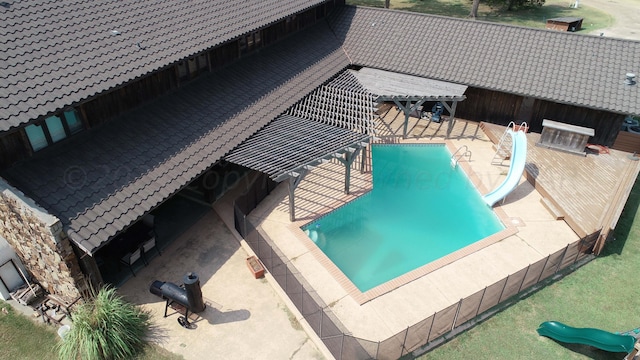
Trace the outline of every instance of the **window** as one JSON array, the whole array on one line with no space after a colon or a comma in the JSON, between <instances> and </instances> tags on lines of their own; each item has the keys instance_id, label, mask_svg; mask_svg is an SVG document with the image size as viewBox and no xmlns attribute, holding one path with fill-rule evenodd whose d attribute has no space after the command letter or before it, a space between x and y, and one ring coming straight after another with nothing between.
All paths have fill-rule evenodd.
<instances>
[{"instance_id":1,"label":"window","mask_svg":"<svg viewBox=\"0 0 640 360\"><path fill-rule=\"evenodd\" d=\"M67 136L63 127L61 119L57 116L51 116L53 117L48 117L45 121L47 127L52 141L54 143L65 138Z\"/></svg>"},{"instance_id":2,"label":"window","mask_svg":"<svg viewBox=\"0 0 640 360\"><path fill-rule=\"evenodd\" d=\"M71 134L74 134L82 130L83 128L81 121L78 118L75 111L71 110L72 111L65 111L64 114L65 119L68 127Z\"/></svg>"},{"instance_id":3,"label":"window","mask_svg":"<svg viewBox=\"0 0 640 360\"><path fill-rule=\"evenodd\" d=\"M180 61L177 65L178 77L180 81L187 81L196 78L199 74L208 70L208 66L207 57L206 53L199 55L195 57L192 57L184 61Z\"/></svg>"},{"instance_id":4,"label":"window","mask_svg":"<svg viewBox=\"0 0 640 360\"><path fill-rule=\"evenodd\" d=\"M25 133L34 152L42 149L65 138L82 130L83 128L82 122L79 119L75 110L68 110L58 114L47 118L42 122L25 126Z\"/></svg>"},{"instance_id":5,"label":"window","mask_svg":"<svg viewBox=\"0 0 640 360\"><path fill-rule=\"evenodd\" d=\"M35 125L33 124L26 127L25 130L26 133L32 148L35 151L37 151L49 145L45 136L43 128L41 125Z\"/></svg>"}]
</instances>

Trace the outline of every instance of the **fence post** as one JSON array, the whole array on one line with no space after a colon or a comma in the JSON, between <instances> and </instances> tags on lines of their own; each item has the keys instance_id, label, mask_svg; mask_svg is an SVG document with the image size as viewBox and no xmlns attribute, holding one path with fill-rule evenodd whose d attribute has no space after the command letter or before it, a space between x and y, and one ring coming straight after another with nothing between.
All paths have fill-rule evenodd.
<instances>
[{"instance_id":1,"label":"fence post","mask_svg":"<svg viewBox=\"0 0 640 360\"><path fill-rule=\"evenodd\" d=\"M502 301L502 297L506 288L506 286L511 275L508 275L506 279L505 283L498 299L498 303L499 305Z\"/></svg>"},{"instance_id":2,"label":"fence post","mask_svg":"<svg viewBox=\"0 0 640 360\"><path fill-rule=\"evenodd\" d=\"M285 265L285 270L284 287L285 292L288 296L290 295L288 292L288 277L289 269L287 264L283 264Z\"/></svg>"},{"instance_id":3,"label":"fence post","mask_svg":"<svg viewBox=\"0 0 640 360\"><path fill-rule=\"evenodd\" d=\"M543 267L537 279L536 284L540 282L540 279L546 268L546 264L547 265L550 258L550 255L548 255L546 259Z\"/></svg>"},{"instance_id":4,"label":"fence post","mask_svg":"<svg viewBox=\"0 0 640 360\"><path fill-rule=\"evenodd\" d=\"M243 232L244 232L242 236L244 238L248 236L247 225L246 215L243 212L242 214L242 220Z\"/></svg>"},{"instance_id":5,"label":"fence post","mask_svg":"<svg viewBox=\"0 0 640 360\"><path fill-rule=\"evenodd\" d=\"M461 298L458 304L458 305L452 324L451 330L452 332L455 327L456 323L459 316L459 314L461 307L463 299Z\"/></svg>"},{"instance_id":6,"label":"fence post","mask_svg":"<svg viewBox=\"0 0 640 360\"><path fill-rule=\"evenodd\" d=\"M554 273L555 275L561 268L561 266L562 264L567 251L570 245L570 244L565 247L562 257L561 257L556 269Z\"/></svg>"},{"instance_id":7,"label":"fence post","mask_svg":"<svg viewBox=\"0 0 640 360\"><path fill-rule=\"evenodd\" d=\"M474 318L478 316L482 302L486 293L487 287L485 286L484 290L482 295L475 313Z\"/></svg>"},{"instance_id":8,"label":"fence post","mask_svg":"<svg viewBox=\"0 0 640 360\"><path fill-rule=\"evenodd\" d=\"M402 357L405 349L406 349L405 343L406 345L406 339L408 334L409 328L409 326L408 326L405 332L405 336L404 337L401 349L401 352L398 358Z\"/></svg>"},{"instance_id":9,"label":"fence post","mask_svg":"<svg viewBox=\"0 0 640 360\"><path fill-rule=\"evenodd\" d=\"M530 269L531 264L530 263L526 271L525 270L525 274L521 283L517 292L517 294L518 292L519 294L522 289L522 287L526 279L528 272Z\"/></svg>"},{"instance_id":10,"label":"fence post","mask_svg":"<svg viewBox=\"0 0 640 360\"><path fill-rule=\"evenodd\" d=\"M428 332L426 340L427 340L427 344L429 342L430 334L431 333L437 312L434 312L434 314L432 320L432 324L430 325L429 332Z\"/></svg>"}]
</instances>

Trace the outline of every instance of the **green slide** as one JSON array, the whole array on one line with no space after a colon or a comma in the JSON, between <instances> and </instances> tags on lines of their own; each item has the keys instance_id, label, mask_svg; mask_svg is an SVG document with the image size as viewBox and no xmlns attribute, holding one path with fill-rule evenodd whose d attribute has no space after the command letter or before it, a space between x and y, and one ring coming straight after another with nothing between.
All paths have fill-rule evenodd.
<instances>
[{"instance_id":1,"label":"green slide","mask_svg":"<svg viewBox=\"0 0 640 360\"><path fill-rule=\"evenodd\" d=\"M594 328L574 328L557 321L549 321L541 323L537 330L538 334L561 342L582 344L595 347L610 352L624 352L629 353L633 350L636 339L630 335L620 335Z\"/></svg>"}]
</instances>

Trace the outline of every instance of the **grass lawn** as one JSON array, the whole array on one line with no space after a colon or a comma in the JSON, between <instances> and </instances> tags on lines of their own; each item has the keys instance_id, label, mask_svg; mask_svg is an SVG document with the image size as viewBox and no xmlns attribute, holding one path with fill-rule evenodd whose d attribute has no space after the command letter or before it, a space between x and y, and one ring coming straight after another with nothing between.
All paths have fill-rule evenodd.
<instances>
[{"instance_id":1,"label":"grass lawn","mask_svg":"<svg viewBox=\"0 0 640 360\"><path fill-rule=\"evenodd\" d=\"M630 330L640 327L640 319L637 315L638 299L637 281L638 275L636 266L640 266L640 213L638 207L640 200L640 180L635 185L615 232L616 240L607 245L602 255L561 280L542 289L440 347L424 355L421 359L578 359L622 359L625 354L604 352L587 346L560 343L538 335L536 331L539 324L548 320L556 320L575 327L593 327L613 332Z\"/></svg>"},{"instance_id":2,"label":"grass lawn","mask_svg":"<svg viewBox=\"0 0 640 360\"><path fill-rule=\"evenodd\" d=\"M0 356L4 359L36 360L49 359L57 359L56 343L60 340L54 327L48 325L37 323L22 314L15 312L13 308L7 303L0 299L0 308L8 310L8 315L0 310ZM150 345L145 348L145 352L137 360L177 360L184 358L169 352L157 346Z\"/></svg>"},{"instance_id":3,"label":"grass lawn","mask_svg":"<svg viewBox=\"0 0 640 360\"><path fill-rule=\"evenodd\" d=\"M605 28L613 24L613 16L590 7L581 5L578 9L570 8L571 0L546 0L545 4L541 7L512 11L489 7L481 0L478 15L478 20L523 26L544 29L546 25L546 20L550 18L563 17L578 17L583 18L582 30L577 33L584 33ZM391 9L403 10L461 18L467 18L470 12L472 0L391 0ZM347 4L379 7L384 7L384 0L347 0Z\"/></svg>"}]
</instances>

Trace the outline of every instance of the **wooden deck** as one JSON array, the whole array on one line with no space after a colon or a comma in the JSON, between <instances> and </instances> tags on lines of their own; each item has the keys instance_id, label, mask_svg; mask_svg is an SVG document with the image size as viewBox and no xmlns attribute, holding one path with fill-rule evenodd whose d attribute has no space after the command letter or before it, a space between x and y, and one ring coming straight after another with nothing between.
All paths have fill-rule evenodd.
<instances>
[{"instance_id":1,"label":"wooden deck","mask_svg":"<svg viewBox=\"0 0 640 360\"><path fill-rule=\"evenodd\" d=\"M586 157L536 146L541 134L527 133L528 149L525 176L544 197L543 202L552 214L565 220L570 227L581 237L601 231L601 238L595 251L599 252L607 236L615 227L640 170L640 161L630 160L630 153L610 149L608 154L589 153ZM468 138L489 139L496 145L505 130L504 126L486 123L479 123L457 119L449 138L455 139ZM391 106L380 114L383 119L383 125L378 128L378 136L381 142L392 142L403 134L404 116ZM407 137L446 138L448 121L437 123L411 117L408 124Z\"/></svg>"},{"instance_id":2,"label":"wooden deck","mask_svg":"<svg viewBox=\"0 0 640 360\"><path fill-rule=\"evenodd\" d=\"M601 237L605 238L611 230L615 227L640 170L640 161L634 161L629 158L631 154L616 150L610 149L608 154L588 153L586 157L536 146L541 134L527 133L528 149L526 169L527 178L551 205L550 211L557 211L580 237L602 230ZM496 144L505 130L504 126L482 123L485 133Z\"/></svg>"}]
</instances>

